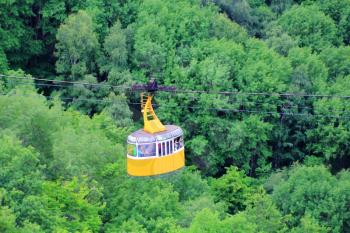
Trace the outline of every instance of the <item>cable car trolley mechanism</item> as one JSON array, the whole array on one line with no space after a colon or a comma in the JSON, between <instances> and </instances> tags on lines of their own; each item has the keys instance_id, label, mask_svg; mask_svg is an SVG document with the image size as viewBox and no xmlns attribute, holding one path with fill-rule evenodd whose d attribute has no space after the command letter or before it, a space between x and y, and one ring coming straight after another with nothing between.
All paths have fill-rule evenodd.
<instances>
[{"instance_id":1,"label":"cable car trolley mechanism","mask_svg":"<svg viewBox=\"0 0 350 233\"><path fill-rule=\"evenodd\" d=\"M144 122L144 128L130 134L127 139L127 173L132 176L151 176L169 173L177 170L185 166L185 158L183 136L183 132L180 127L173 125L163 125L156 115L152 105L152 99L155 92L159 90L168 91L172 91L176 89L174 87L158 86L156 80L152 79L145 85L139 84L133 85L132 89L135 90L147 91L142 93L141 94L141 110Z\"/></svg>"}]
</instances>

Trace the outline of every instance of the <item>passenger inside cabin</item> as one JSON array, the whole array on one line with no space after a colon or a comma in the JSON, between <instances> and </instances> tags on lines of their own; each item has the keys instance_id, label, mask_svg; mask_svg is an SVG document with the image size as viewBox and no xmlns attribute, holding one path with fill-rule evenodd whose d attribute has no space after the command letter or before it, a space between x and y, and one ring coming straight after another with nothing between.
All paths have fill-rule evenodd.
<instances>
[{"instance_id":1,"label":"passenger inside cabin","mask_svg":"<svg viewBox=\"0 0 350 233\"><path fill-rule=\"evenodd\" d=\"M156 154L156 148L155 144L147 144L149 145L144 145L145 151L145 156L155 156Z\"/></svg>"},{"instance_id":2,"label":"passenger inside cabin","mask_svg":"<svg viewBox=\"0 0 350 233\"><path fill-rule=\"evenodd\" d=\"M180 148L179 143L179 139L181 138L178 137L174 139L174 146L175 150L178 150Z\"/></svg>"},{"instance_id":3,"label":"passenger inside cabin","mask_svg":"<svg viewBox=\"0 0 350 233\"><path fill-rule=\"evenodd\" d=\"M144 145L139 145L138 148L138 157L146 157L155 156L156 154L156 148L155 144L146 144Z\"/></svg>"}]
</instances>

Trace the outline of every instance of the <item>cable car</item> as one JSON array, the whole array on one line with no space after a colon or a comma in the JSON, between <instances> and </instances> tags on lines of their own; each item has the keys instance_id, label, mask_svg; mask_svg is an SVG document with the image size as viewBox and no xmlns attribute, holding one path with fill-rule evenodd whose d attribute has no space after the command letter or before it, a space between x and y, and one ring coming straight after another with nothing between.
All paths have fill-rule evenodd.
<instances>
[{"instance_id":1,"label":"cable car","mask_svg":"<svg viewBox=\"0 0 350 233\"><path fill-rule=\"evenodd\" d=\"M153 79L146 85L133 86L133 89L142 90L147 90L148 94L142 93L141 96L141 110L144 122L144 128L136 131L129 135L127 139L127 173L132 176L149 176L160 175L170 173L185 167L185 157L183 136L183 132L180 127L173 125L163 125L156 115L152 105L152 98L155 91L159 90L157 84ZM164 89L165 87L160 87Z\"/></svg>"}]
</instances>

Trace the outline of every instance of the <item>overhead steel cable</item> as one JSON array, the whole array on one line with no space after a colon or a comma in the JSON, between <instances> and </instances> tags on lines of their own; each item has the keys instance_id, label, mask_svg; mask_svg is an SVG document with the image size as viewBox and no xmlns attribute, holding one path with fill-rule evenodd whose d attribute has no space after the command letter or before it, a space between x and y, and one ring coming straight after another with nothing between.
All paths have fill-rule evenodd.
<instances>
[{"instance_id":1,"label":"overhead steel cable","mask_svg":"<svg viewBox=\"0 0 350 233\"><path fill-rule=\"evenodd\" d=\"M325 115L319 114L296 113L271 111L262 111L242 109L213 108L205 108L206 110L225 111L233 112L238 113L247 113L264 114L264 115L268 114L272 115L272 114L288 116L306 116L317 117L342 118L349 119L350 116ZM0 74L0 77L7 77L20 79L25 80L45 81L52 82L57 82L61 84L35 83L35 85L44 86L67 87L65 84L88 85L98 87L102 86L107 87L122 89L131 89L126 86L117 86L106 84L95 84L79 82L46 79L29 77L27 76L16 76L6 75ZM173 92L192 93L219 94L226 94L255 95L267 95L265 94L276 96L298 96L319 97L336 98L342 98L346 99L350 98L350 96L321 95L308 95L292 93L251 93L229 92L219 92L197 91L186 91L177 90ZM115 100L104 100L81 98L71 98L60 97L61 100L81 101L100 102L115 102ZM237 101L231 103L246 104L253 104L256 106L264 104L272 104L270 103L253 101L251 102ZM312 109L309 107L291 106L282 110L290 110L291 108L302 109ZM185 106L178 106L193 109L204 109L203 107ZM134 105L138 105L141 103L132 103L128 102L128 104ZM32 83L16 83L21 84L32 85ZM280 108L285 106L279 105L273 105ZM349 112L345 111L341 111L347 113ZM46 97L50 99L52 97ZM153 106L159 106L158 104Z\"/></svg>"},{"instance_id":2,"label":"overhead steel cable","mask_svg":"<svg viewBox=\"0 0 350 233\"><path fill-rule=\"evenodd\" d=\"M270 103L263 101L248 101L234 100L236 101L231 101L228 103L233 104L240 104L245 105L252 104L255 106L261 106L265 104L269 104L273 105L277 107L285 107L285 109L295 108L302 109L307 109L311 110L312 109L311 107L303 106L304 107L296 106L289 106L287 107L280 104L276 105L272 103ZM69 86L59 84L43 83L35 83L36 86L56 87L63 87L61 88L71 87ZM16 84L23 85L33 85L33 83L25 82L16 82ZM192 100L198 100L198 97L191 97Z\"/></svg>"},{"instance_id":3,"label":"overhead steel cable","mask_svg":"<svg viewBox=\"0 0 350 233\"><path fill-rule=\"evenodd\" d=\"M305 109L312 110L312 108L311 107L303 106L291 105L285 106L282 104L278 104L270 103L262 101L250 101L232 100L228 100L230 101L226 104L239 104L243 106L244 107L256 107L266 105L271 105L273 106L282 108L286 110L295 109L301 109L299 110ZM58 84L40 83L38 83L34 84L38 86L57 87L61 87L65 88L70 86L68 86ZM33 85L33 83L23 82L16 82L16 85ZM67 98L66 99L61 97L62 100L73 100L73 99ZM191 100L198 100L198 98L194 98ZM75 97L74 100L79 99Z\"/></svg>"},{"instance_id":4,"label":"overhead steel cable","mask_svg":"<svg viewBox=\"0 0 350 233\"><path fill-rule=\"evenodd\" d=\"M218 111L227 112L242 113L262 115L266 115L287 116L299 116L312 117L329 118L344 119L348 120L350 119L350 115L340 115L326 114L328 115L320 114L298 113L283 112L271 111L265 111L251 110L241 109L219 108L209 108L194 106L190 106L178 105L178 107L181 107L191 109L198 109ZM63 97L64 100L84 101L99 102L109 102L113 103L115 102L124 103L124 101L120 100L113 100L103 99L101 100L97 99L81 98ZM32 97L39 98L38 95L29 95L13 93L8 93L10 94L0 94L0 96L6 96L8 97L13 96ZM128 102L126 101L127 104L134 105L141 105L141 103L137 102ZM159 107L162 105L156 104L152 106ZM50 99L54 99L54 97L48 97ZM45 96L41 96L45 98L47 98Z\"/></svg>"},{"instance_id":5,"label":"overhead steel cable","mask_svg":"<svg viewBox=\"0 0 350 233\"><path fill-rule=\"evenodd\" d=\"M350 99L350 96L344 95L340 95L318 94L314 94L292 93L284 93L252 92L227 91L215 91L193 90L184 90L179 89L175 90L165 90L165 92L184 93L210 94L231 95L235 95L258 96L264 96L287 97L304 97L327 98L331 98ZM8 77L12 78L23 79L29 79L38 81L57 82L59 83L74 84L86 85L99 87L100 86L108 87L112 88L129 90L132 89L128 86L124 85L117 86L108 84L100 83L87 83L74 81L56 80L47 79L30 77L31 76L19 76L0 74L0 78Z\"/></svg>"},{"instance_id":6,"label":"overhead steel cable","mask_svg":"<svg viewBox=\"0 0 350 233\"><path fill-rule=\"evenodd\" d=\"M132 105L139 105L142 103L138 102L131 102L119 100L101 99L83 98L77 97L79 98L67 97L59 97L60 100L84 101L91 102L110 103L118 102L121 103L126 103ZM0 94L0 96L10 97L11 96L30 97L41 98L36 96L40 96L46 99L48 99L52 100L56 97L50 96L45 96L38 94L34 95L22 94L13 93L10 93L6 94Z\"/></svg>"},{"instance_id":7,"label":"overhead steel cable","mask_svg":"<svg viewBox=\"0 0 350 233\"><path fill-rule=\"evenodd\" d=\"M108 87L116 89L130 89L130 87L123 85L119 86L101 83L91 83L72 81L60 80L56 80L40 78L36 78L28 76L17 76L0 74L0 77L3 78L13 78L27 80L42 81L58 83L65 84L70 84L83 85L101 87ZM64 86L63 84L62 86Z\"/></svg>"}]
</instances>

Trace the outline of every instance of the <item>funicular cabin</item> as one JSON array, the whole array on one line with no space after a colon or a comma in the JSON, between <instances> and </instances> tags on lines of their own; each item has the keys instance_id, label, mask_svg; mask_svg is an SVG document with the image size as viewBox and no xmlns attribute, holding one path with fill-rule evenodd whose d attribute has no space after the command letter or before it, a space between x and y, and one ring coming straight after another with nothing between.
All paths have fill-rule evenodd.
<instances>
[{"instance_id":1,"label":"funicular cabin","mask_svg":"<svg viewBox=\"0 0 350 233\"><path fill-rule=\"evenodd\" d=\"M167 173L180 169L184 166L184 152L183 133L180 127L172 125L166 125L166 130L164 131L152 134L148 133L141 129L128 136L128 147L127 151L128 167L128 174L135 176L149 176Z\"/></svg>"},{"instance_id":2,"label":"funicular cabin","mask_svg":"<svg viewBox=\"0 0 350 233\"><path fill-rule=\"evenodd\" d=\"M173 125L163 125L154 112L152 104L152 99L154 92L158 90L159 88L155 80L151 80L147 85L137 85L133 86L133 89L140 90L146 90L148 93L141 93L141 111L143 115L144 124L144 128L136 131L127 137L127 171L130 176L151 176L169 173L177 170L185 166L185 157L183 136L183 132L180 127ZM169 87L159 87L167 89Z\"/></svg>"}]
</instances>

